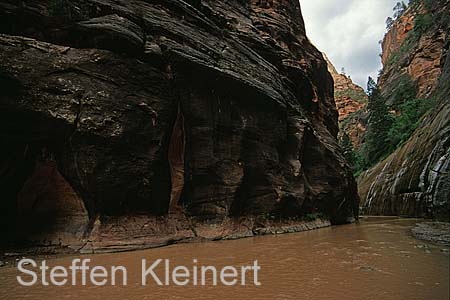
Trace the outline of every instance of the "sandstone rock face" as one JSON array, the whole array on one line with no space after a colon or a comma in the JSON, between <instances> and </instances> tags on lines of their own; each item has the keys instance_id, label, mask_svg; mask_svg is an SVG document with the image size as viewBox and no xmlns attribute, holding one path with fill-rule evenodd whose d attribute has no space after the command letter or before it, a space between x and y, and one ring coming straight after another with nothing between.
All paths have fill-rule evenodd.
<instances>
[{"instance_id":1,"label":"sandstone rock face","mask_svg":"<svg viewBox=\"0 0 450 300\"><path fill-rule=\"evenodd\" d=\"M362 174L358 180L360 194L365 213L373 215L399 215L436 218L448 221L450 205L450 104L450 69L449 38L448 34L450 25L445 16L449 15L448 1L435 1L433 8L435 13L434 18L439 21L433 28L432 32L428 32L418 40L419 45L415 47L408 61L400 60L383 75L381 85L382 91L388 93L395 77L407 70L412 74L416 74L414 78L418 84L420 96L426 90L425 96L434 90L431 95L436 98L436 105L425 115L413 136L402 146L378 165ZM430 82L432 89L426 88ZM418 70L428 69L427 73ZM426 77L425 82L421 79Z\"/></svg>"},{"instance_id":2,"label":"sandstone rock face","mask_svg":"<svg viewBox=\"0 0 450 300\"><path fill-rule=\"evenodd\" d=\"M339 73L325 54L323 54L328 65L328 69L334 81L334 91L336 106L338 110L341 133L346 133L350 138L355 149L359 149L363 140L363 137L366 131L366 108L368 100L368 97L363 88L357 85L348 76Z\"/></svg>"},{"instance_id":3,"label":"sandstone rock face","mask_svg":"<svg viewBox=\"0 0 450 300\"><path fill-rule=\"evenodd\" d=\"M323 212L335 223L344 222L357 211L358 201L356 185L337 144L338 117L333 98L333 84L322 55L307 39L298 1L214 1L124 1L90 0L68 1L61 0L20 2L5 0L0 2L0 16L4 21L0 27L0 82L6 88L0 97L0 128L2 143L0 183L6 197L0 210L11 219L22 213L23 206L17 204L18 199L34 199L39 189L42 203L59 202L51 206L64 215L90 216L85 222L87 232L110 216L145 215L163 215L168 213L170 200L176 198L188 216L201 220L247 215L278 214L282 216L300 216L313 212ZM41 187L38 162L49 157L55 176L67 187L51 193ZM173 163L182 168L183 183L173 175ZM80 218L76 218L70 228L78 227ZM185 149L181 154L168 149Z\"/></svg>"},{"instance_id":4,"label":"sandstone rock face","mask_svg":"<svg viewBox=\"0 0 450 300\"><path fill-rule=\"evenodd\" d=\"M388 60L393 53L397 52L405 41L409 32L414 29L414 22L415 16L417 12L412 10L412 8L407 9L403 15L398 18L394 23L392 27L387 33L384 37L382 44L382 63L384 66L388 64Z\"/></svg>"},{"instance_id":5,"label":"sandstone rock face","mask_svg":"<svg viewBox=\"0 0 450 300\"><path fill-rule=\"evenodd\" d=\"M367 130L368 118L368 114L366 106L348 118L343 121L342 126L342 133L347 133L352 143L354 151L360 149L364 141L364 138Z\"/></svg>"},{"instance_id":6,"label":"sandstone rock face","mask_svg":"<svg viewBox=\"0 0 450 300\"><path fill-rule=\"evenodd\" d=\"M396 20L393 26L384 37L382 45L382 60L384 68L381 76L378 82L383 95L388 101L392 101L391 96L401 77L406 75L410 77L417 86L417 97L426 98L430 96L436 88L441 74L442 68L443 49L447 35L445 22L449 11L448 2L442 1L435 1L428 11L423 4L416 7L411 7L405 12L403 16ZM443 26L434 26L423 34L415 41L413 32L415 20L419 16L427 16L431 18L435 24L440 24Z\"/></svg>"},{"instance_id":7,"label":"sandstone rock face","mask_svg":"<svg viewBox=\"0 0 450 300\"><path fill-rule=\"evenodd\" d=\"M447 87L443 92L440 104L433 112L426 116L416 133L401 147L381 163L361 175L358 181L360 194L365 213L372 215L399 215L421 217L432 217L448 221L449 216L450 192L450 100L450 91L447 83ZM446 80L450 80L447 75Z\"/></svg>"},{"instance_id":8,"label":"sandstone rock face","mask_svg":"<svg viewBox=\"0 0 450 300\"><path fill-rule=\"evenodd\" d=\"M408 74L410 75L417 84L418 88L418 97L428 97L435 90L442 71L441 63L443 56L443 49L446 37L448 33L441 31L439 31L434 34L423 37L420 41L418 48L411 58L411 61L407 69Z\"/></svg>"},{"instance_id":9,"label":"sandstone rock face","mask_svg":"<svg viewBox=\"0 0 450 300\"><path fill-rule=\"evenodd\" d=\"M55 241L60 239L69 242L75 243L82 238L87 228L86 226L89 222L88 214L83 201L61 175L57 169L56 163L52 161L41 161L36 164L35 169L22 188L17 197L17 209L19 213L16 224L17 227L21 233L26 233L25 238L31 238L34 240L51 240Z\"/></svg>"}]
</instances>

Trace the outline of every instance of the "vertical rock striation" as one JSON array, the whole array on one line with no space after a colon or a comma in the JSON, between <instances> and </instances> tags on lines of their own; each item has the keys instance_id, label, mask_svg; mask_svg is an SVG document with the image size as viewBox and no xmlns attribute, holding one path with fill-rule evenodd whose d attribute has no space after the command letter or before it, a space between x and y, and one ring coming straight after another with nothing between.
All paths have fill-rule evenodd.
<instances>
[{"instance_id":1,"label":"vertical rock striation","mask_svg":"<svg viewBox=\"0 0 450 300\"><path fill-rule=\"evenodd\" d=\"M433 108L421 119L420 124L410 139L383 161L359 177L359 190L366 213L377 215L399 215L436 218L448 221L449 216L450 194L450 117L450 69L449 40L450 25L448 1L435 1L427 9L421 1L419 5L411 7L386 36L383 46L383 50L389 52L389 61L385 67L379 83L381 91L388 99L399 83L399 78L407 73L417 86L417 97L424 97L432 96L435 100ZM434 21L419 38L411 39L412 35L404 41L402 45L394 47L392 40L399 40L399 28L412 29L404 24L406 20L416 19L430 13ZM395 54L395 48L403 50Z\"/></svg>"}]
</instances>

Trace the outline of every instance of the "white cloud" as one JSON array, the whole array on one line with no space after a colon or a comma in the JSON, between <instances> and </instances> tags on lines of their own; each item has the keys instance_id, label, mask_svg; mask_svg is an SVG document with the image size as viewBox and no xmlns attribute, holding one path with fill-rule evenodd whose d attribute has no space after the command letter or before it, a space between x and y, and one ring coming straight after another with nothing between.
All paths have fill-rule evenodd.
<instances>
[{"instance_id":1,"label":"white cloud","mask_svg":"<svg viewBox=\"0 0 450 300\"><path fill-rule=\"evenodd\" d=\"M386 18L392 15L392 9L399 0L300 0L307 33L308 37L319 50L324 51L339 71L343 67L356 83L365 88L368 76L377 77L381 64L379 56L381 49L378 43L383 37L386 30L385 25Z\"/></svg>"}]
</instances>

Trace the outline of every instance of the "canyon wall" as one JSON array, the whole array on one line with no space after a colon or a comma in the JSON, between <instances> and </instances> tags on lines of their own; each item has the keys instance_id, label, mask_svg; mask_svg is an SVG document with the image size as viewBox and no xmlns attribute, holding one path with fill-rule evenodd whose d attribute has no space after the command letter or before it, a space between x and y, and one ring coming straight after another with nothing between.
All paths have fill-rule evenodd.
<instances>
[{"instance_id":1,"label":"canyon wall","mask_svg":"<svg viewBox=\"0 0 450 300\"><path fill-rule=\"evenodd\" d=\"M52 233L73 234L77 240L81 232L86 236L110 219L123 216L165 216L169 210L179 211L196 220L220 221L228 217L271 215L292 218L320 212L336 223L347 222L357 211L359 202L356 184L337 143L338 117L333 96L333 82L322 55L307 39L298 1L290 0L264 1L193 1L170 0L132 1L86 0L70 1L60 0L19 2L10 0L0 0L0 82L5 88L0 95L0 129L1 141L0 172L2 227L5 234L24 227L23 232L36 231L40 240ZM156 231L144 221L134 233L140 236ZM132 228L133 223L122 223L120 228ZM104 229L112 239L115 233L110 229Z\"/></svg>"},{"instance_id":2,"label":"canyon wall","mask_svg":"<svg viewBox=\"0 0 450 300\"><path fill-rule=\"evenodd\" d=\"M417 129L410 138L393 153L374 167L359 176L359 190L365 214L374 215L398 215L436 218L448 221L450 200L450 98L450 54L448 56L450 24L449 19L450 11L448 1L434 1L426 7L420 0L419 3L408 9L387 34L383 43L383 57L384 69L378 84L389 105L393 105L395 100L392 96L397 88L401 87L406 75L414 84L416 96L434 105L420 121ZM433 20L422 34L414 36L410 24L413 19L426 18ZM424 21L414 22L416 28ZM409 35L404 32L409 31Z\"/></svg>"},{"instance_id":3,"label":"canyon wall","mask_svg":"<svg viewBox=\"0 0 450 300\"><path fill-rule=\"evenodd\" d=\"M382 57L383 69L378 84L384 97L387 99L388 105L393 103L392 95L405 76L410 77L417 86L417 96L426 98L430 97L435 90L442 71L443 48L444 48L448 34L446 28L448 21L448 4L441 0L427 5L420 1L408 8L400 18L396 20L392 27L385 36L382 43ZM416 23L418 28L414 29Z\"/></svg>"},{"instance_id":4,"label":"canyon wall","mask_svg":"<svg viewBox=\"0 0 450 300\"><path fill-rule=\"evenodd\" d=\"M392 26L385 35L382 41L382 51L381 58L383 66L388 65L388 62L391 57L391 55L395 53L400 49L407 37L407 35L414 27L414 18L418 11L409 7L393 24ZM422 12L424 7L421 7Z\"/></svg>"},{"instance_id":5,"label":"canyon wall","mask_svg":"<svg viewBox=\"0 0 450 300\"><path fill-rule=\"evenodd\" d=\"M339 114L340 134L347 134L351 141L354 149L359 149L363 141L363 138L366 131L367 121L367 112L366 108L368 100L368 97L363 88L354 83L349 76L337 72L335 67L325 54L323 54L328 65L328 69L334 81L334 95L337 109Z\"/></svg>"}]
</instances>

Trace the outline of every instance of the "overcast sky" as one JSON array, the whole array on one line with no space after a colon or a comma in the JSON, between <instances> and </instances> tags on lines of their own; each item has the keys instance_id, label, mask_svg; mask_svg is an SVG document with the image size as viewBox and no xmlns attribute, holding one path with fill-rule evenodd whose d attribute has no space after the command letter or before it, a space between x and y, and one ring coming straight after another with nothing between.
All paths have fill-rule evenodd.
<instances>
[{"instance_id":1,"label":"overcast sky","mask_svg":"<svg viewBox=\"0 0 450 300\"><path fill-rule=\"evenodd\" d=\"M393 14L392 8L399 0L300 0L308 37L317 48L326 53L339 72L343 66L346 73L352 77L353 81L365 88L368 76L372 76L376 80L378 72L381 67L381 61L379 57L381 50L378 41L382 39L386 30L385 19Z\"/></svg>"}]
</instances>

